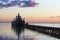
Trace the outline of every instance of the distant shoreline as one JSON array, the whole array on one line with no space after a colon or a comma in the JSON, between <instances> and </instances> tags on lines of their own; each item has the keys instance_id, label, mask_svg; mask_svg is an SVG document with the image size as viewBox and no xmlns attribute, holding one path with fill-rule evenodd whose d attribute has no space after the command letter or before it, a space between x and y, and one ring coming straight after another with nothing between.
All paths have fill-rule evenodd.
<instances>
[{"instance_id":1,"label":"distant shoreline","mask_svg":"<svg viewBox=\"0 0 60 40\"><path fill-rule=\"evenodd\" d=\"M60 23L60 22L27 22L30 23Z\"/></svg>"},{"instance_id":2,"label":"distant shoreline","mask_svg":"<svg viewBox=\"0 0 60 40\"><path fill-rule=\"evenodd\" d=\"M60 22L27 22L30 23L60 23ZM0 22L1 23L12 23L10 22Z\"/></svg>"},{"instance_id":3,"label":"distant shoreline","mask_svg":"<svg viewBox=\"0 0 60 40\"><path fill-rule=\"evenodd\" d=\"M12 23L10 22L0 22L1 23Z\"/></svg>"}]
</instances>

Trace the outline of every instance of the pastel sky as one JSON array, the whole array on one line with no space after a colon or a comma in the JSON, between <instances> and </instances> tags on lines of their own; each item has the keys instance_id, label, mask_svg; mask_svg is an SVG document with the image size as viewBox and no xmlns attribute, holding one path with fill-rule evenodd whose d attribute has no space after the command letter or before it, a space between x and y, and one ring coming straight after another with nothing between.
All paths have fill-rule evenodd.
<instances>
[{"instance_id":1,"label":"pastel sky","mask_svg":"<svg viewBox=\"0 0 60 40\"><path fill-rule=\"evenodd\" d=\"M60 0L35 0L36 2L40 2L38 3L40 4L35 7L28 7L22 8L21 6L21 8L17 6L10 7L6 8L0 9L0 22L10 22L14 19L12 18L16 18L15 17L19 12L23 19L24 17L25 19L25 21L28 22L60 22Z\"/></svg>"}]
</instances>

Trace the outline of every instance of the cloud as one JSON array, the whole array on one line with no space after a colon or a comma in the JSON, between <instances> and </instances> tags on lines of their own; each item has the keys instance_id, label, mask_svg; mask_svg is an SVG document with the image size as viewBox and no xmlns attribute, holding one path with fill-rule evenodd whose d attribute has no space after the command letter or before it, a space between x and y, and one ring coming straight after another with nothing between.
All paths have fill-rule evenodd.
<instances>
[{"instance_id":1,"label":"cloud","mask_svg":"<svg viewBox=\"0 0 60 40\"><path fill-rule=\"evenodd\" d=\"M7 2L9 1L7 0L0 0L0 1Z\"/></svg>"},{"instance_id":2,"label":"cloud","mask_svg":"<svg viewBox=\"0 0 60 40\"><path fill-rule=\"evenodd\" d=\"M49 18L60 18L60 16L52 16Z\"/></svg>"},{"instance_id":3,"label":"cloud","mask_svg":"<svg viewBox=\"0 0 60 40\"><path fill-rule=\"evenodd\" d=\"M39 3L36 3L36 2L29 0L0 0L0 8L5 8L14 6L25 7L33 7Z\"/></svg>"},{"instance_id":4,"label":"cloud","mask_svg":"<svg viewBox=\"0 0 60 40\"><path fill-rule=\"evenodd\" d=\"M60 16L55 16L58 18L60 18Z\"/></svg>"},{"instance_id":5,"label":"cloud","mask_svg":"<svg viewBox=\"0 0 60 40\"><path fill-rule=\"evenodd\" d=\"M50 18L57 18L55 16L51 16Z\"/></svg>"}]
</instances>

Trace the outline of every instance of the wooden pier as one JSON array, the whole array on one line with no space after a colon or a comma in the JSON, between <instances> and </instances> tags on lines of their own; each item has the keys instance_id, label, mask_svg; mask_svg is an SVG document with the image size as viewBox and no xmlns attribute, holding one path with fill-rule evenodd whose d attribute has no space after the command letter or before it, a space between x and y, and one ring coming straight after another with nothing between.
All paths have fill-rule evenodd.
<instances>
[{"instance_id":1,"label":"wooden pier","mask_svg":"<svg viewBox=\"0 0 60 40\"><path fill-rule=\"evenodd\" d=\"M37 32L41 33L52 36L53 37L59 38L60 40L60 28L51 27L41 26L31 25L27 25L25 28L29 29L33 31L37 31Z\"/></svg>"},{"instance_id":2,"label":"wooden pier","mask_svg":"<svg viewBox=\"0 0 60 40\"><path fill-rule=\"evenodd\" d=\"M11 22L12 24L12 28L18 35L18 40L19 40L19 35L20 35L22 31L24 31L25 28L29 29L33 31L37 31L37 32L41 33L55 37L60 39L60 28L51 27L41 26L33 25L29 25L29 24L24 21L26 20L23 20L19 14L19 12L17 17L16 15L16 18Z\"/></svg>"}]
</instances>

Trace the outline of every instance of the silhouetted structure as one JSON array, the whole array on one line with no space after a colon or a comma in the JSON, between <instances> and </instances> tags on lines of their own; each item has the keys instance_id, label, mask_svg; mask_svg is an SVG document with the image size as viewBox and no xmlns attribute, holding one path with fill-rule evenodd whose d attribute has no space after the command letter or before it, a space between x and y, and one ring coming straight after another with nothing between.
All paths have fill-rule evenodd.
<instances>
[{"instance_id":1,"label":"silhouetted structure","mask_svg":"<svg viewBox=\"0 0 60 40\"><path fill-rule=\"evenodd\" d=\"M26 26L26 28L32 30L33 31L37 31L35 32L41 33L52 36L52 37L59 38L60 40L60 28L51 27L41 26L33 25L30 25Z\"/></svg>"},{"instance_id":2,"label":"silhouetted structure","mask_svg":"<svg viewBox=\"0 0 60 40\"><path fill-rule=\"evenodd\" d=\"M25 21L20 17L22 16L19 16L19 12L17 17L16 15L16 20L15 18L12 22L12 27L14 30L18 35L18 40L19 40L19 35L20 35L22 31L24 31L25 28L29 29L33 31L37 31L37 32L46 34L60 39L60 28L51 27L41 26L33 25L29 25L27 22L25 25Z\"/></svg>"},{"instance_id":3,"label":"silhouetted structure","mask_svg":"<svg viewBox=\"0 0 60 40\"><path fill-rule=\"evenodd\" d=\"M19 14L19 12L17 17L16 15L16 20L15 18L12 22L12 27L16 33L17 35L18 33L18 40L19 40L19 35L20 35L22 31L24 31L25 22L21 17Z\"/></svg>"}]
</instances>

